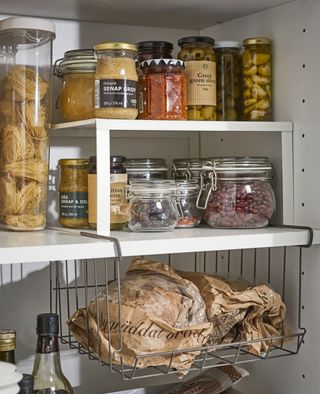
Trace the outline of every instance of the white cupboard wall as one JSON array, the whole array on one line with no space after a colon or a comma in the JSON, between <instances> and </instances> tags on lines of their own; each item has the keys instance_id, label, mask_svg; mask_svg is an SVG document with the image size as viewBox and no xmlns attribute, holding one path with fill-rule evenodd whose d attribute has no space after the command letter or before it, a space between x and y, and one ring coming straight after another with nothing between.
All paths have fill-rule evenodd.
<instances>
[{"instance_id":1,"label":"white cupboard wall","mask_svg":"<svg viewBox=\"0 0 320 394\"><path fill-rule=\"evenodd\" d=\"M296 0L274 8L201 30L148 27L60 20L56 20L57 36L54 42L53 60L60 58L66 50L91 47L97 42L110 41L125 41L136 42L148 39L159 39L174 42L176 51L178 38L189 35L209 35L217 39L241 40L250 36L269 36L274 42L274 108L275 120L290 120L294 121L293 146L293 190L294 212L290 222L317 228L320 222L320 184L319 180L320 158L319 154L320 140L319 122L320 58L318 49L320 33L320 2L316 0ZM320 253L319 246L303 252L302 315L303 326L307 328L305 343L297 356L268 361L248 366L252 375L240 386L245 394L303 394L318 394L318 366L317 357L319 349L320 313L318 309L320 269L319 265ZM275 133L194 133L176 133L168 131L159 133L118 133L112 138L111 149L113 153L121 153L127 156L142 156L165 157L169 164L174 157L229 155L267 155L274 162L277 175L276 188L279 195L277 221L282 221L282 195L281 176L282 150L280 136ZM35 344L35 318L38 313L49 310L49 265L45 262L41 264L0 265L0 326L17 327L17 355L20 369L26 372L31 371ZM76 392L91 394L114 391L131 387L150 386L163 383L163 378L141 381L123 382L120 375L111 374L104 368L73 351L63 349L63 369L74 385L78 387ZM52 141L51 159L50 220L56 220L55 194L56 190L56 166L58 158L76 156L87 156L96 152L94 139L84 137L76 141L70 137L55 137ZM61 82L54 79L54 101ZM53 110L54 122L61 121L58 111ZM175 376L165 377L165 382L176 381ZM299 291L294 282L291 290L294 295ZM1 20L9 15L0 15Z\"/></svg>"}]
</instances>

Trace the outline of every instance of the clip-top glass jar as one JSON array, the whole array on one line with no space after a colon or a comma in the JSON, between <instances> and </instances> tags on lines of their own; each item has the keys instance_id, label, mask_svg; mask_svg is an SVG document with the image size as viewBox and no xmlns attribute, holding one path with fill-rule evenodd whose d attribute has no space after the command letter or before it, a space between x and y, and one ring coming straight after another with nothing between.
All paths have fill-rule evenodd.
<instances>
[{"instance_id":1,"label":"clip-top glass jar","mask_svg":"<svg viewBox=\"0 0 320 394\"><path fill-rule=\"evenodd\" d=\"M239 121L242 117L242 104L243 100L242 93L242 61L241 52L242 46L240 42L232 41L221 41L215 43L215 48L217 63L217 120L222 121Z\"/></svg>"},{"instance_id":2,"label":"clip-top glass jar","mask_svg":"<svg viewBox=\"0 0 320 394\"><path fill-rule=\"evenodd\" d=\"M88 163L88 159L60 159L59 162L60 171L59 194L59 222L63 227L74 228L84 228L88 227L88 174L89 168Z\"/></svg>"},{"instance_id":3,"label":"clip-top glass jar","mask_svg":"<svg viewBox=\"0 0 320 394\"><path fill-rule=\"evenodd\" d=\"M209 159L203 166L203 171L201 175L201 189L198 198L197 207L204 210L204 219L211 227L220 228L257 228L267 226L275 210L275 198L271 183L273 176L273 168L268 158L262 157L226 157Z\"/></svg>"},{"instance_id":4,"label":"clip-top glass jar","mask_svg":"<svg viewBox=\"0 0 320 394\"><path fill-rule=\"evenodd\" d=\"M201 211L197 208L196 204L199 191L199 185L196 181L191 182L187 181L176 181L177 189L177 196L178 208L180 215L178 223L176 227L178 228L195 227L200 224L201 220Z\"/></svg>"},{"instance_id":5,"label":"clip-top glass jar","mask_svg":"<svg viewBox=\"0 0 320 394\"><path fill-rule=\"evenodd\" d=\"M187 98L188 120L216 120L216 59L214 49L215 41L212 37L196 36L180 38L177 44L182 48L178 54L178 58L185 62L187 81Z\"/></svg>"},{"instance_id":6,"label":"clip-top glass jar","mask_svg":"<svg viewBox=\"0 0 320 394\"><path fill-rule=\"evenodd\" d=\"M244 99L244 120L259 121L271 121L273 116L272 111L272 43L270 39L263 37L257 37L255 38L250 38L243 41L244 50L242 59L243 65L243 75L244 89L243 93Z\"/></svg>"},{"instance_id":7,"label":"clip-top glass jar","mask_svg":"<svg viewBox=\"0 0 320 394\"><path fill-rule=\"evenodd\" d=\"M72 121L94 118L94 86L96 66L96 61L93 49L79 49L77 50L71 50L64 53L64 58L56 60L54 68L54 74L62 79L63 82L60 91L58 102L58 107L65 120Z\"/></svg>"},{"instance_id":8,"label":"clip-top glass jar","mask_svg":"<svg viewBox=\"0 0 320 394\"><path fill-rule=\"evenodd\" d=\"M177 188L174 181L166 180L150 180L148 181L133 181L128 185L129 203L129 218L128 225L129 229L135 232L145 232L172 231L176 226L179 219L179 214L177 206Z\"/></svg>"},{"instance_id":9,"label":"clip-top glass jar","mask_svg":"<svg viewBox=\"0 0 320 394\"><path fill-rule=\"evenodd\" d=\"M195 181L200 183L200 177L202 170L203 160L198 158L185 158L181 159L174 159L172 165L172 178L176 180L182 180Z\"/></svg>"},{"instance_id":10,"label":"clip-top glass jar","mask_svg":"<svg viewBox=\"0 0 320 394\"><path fill-rule=\"evenodd\" d=\"M167 179L167 173L168 169L166 165L165 159L155 158L150 159L148 158L130 158L126 160L125 165L127 172L129 182L133 180L146 180L163 179Z\"/></svg>"},{"instance_id":11,"label":"clip-top glass jar","mask_svg":"<svg viewBox=\"0 0 320 394\"><path fill-rule=\"evenodd\" d=\"M97 58L97 64L95 78L95 116L101 118L134 119L138 116L137 103L137 84L138 78L135 61L137 50L136 45L127 43L114 42L95 45L95 49Z\"/></svg>"}]
</instances>

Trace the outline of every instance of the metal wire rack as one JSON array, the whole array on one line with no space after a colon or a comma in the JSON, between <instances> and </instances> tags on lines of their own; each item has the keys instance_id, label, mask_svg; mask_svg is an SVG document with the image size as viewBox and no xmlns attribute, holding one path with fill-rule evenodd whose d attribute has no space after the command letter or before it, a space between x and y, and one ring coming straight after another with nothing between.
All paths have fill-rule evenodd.
<instances>
[{"instance_id":1,"label":"metal wire rack","mask_svg":"<svg viewBox=\"0 0 320 394\"><path fill-rule=\"evenodd\" d=\"M115 243L119 258L113 259L58 261L50 263L50 277L51 289L50 296L51 310L59 314L61 331L60 340L73 349L77 349L80 354L86 354L90 359L98 361L101 366L107 365L111 371L120 373L124 380L128 380L177 373L172 364L175 356L189 353L196 354L190 370L198 371L218 365L239 364L298 354L306 332L301 323L301 307L302 247L287 247L215 252L194 253L183 256L173 255L161 256L170 266L181 268L182 256L184 269L187 261L189 270L209 273L222 272L243 277L254 283L266 282L281 295L283 300L287 305L289 319L286 323L290 328L290 334L282 326L282 335L249 341L237 342L187 349L178 349L174 351L139 355L132 366L124 365L121 357L119 363L115 364L112 360L111 351L111 345L121 356L122 340L121 324L122 318L121 306L118 304L118 328L117 343L109 344L109 362L102 361L101 353L97 354L74 339L65 323L76 309L84 308L103 291L108 299L108 282L116 280L119 300L121 289L121 275L125 272L127 260L122 259L119 244ZM140 368L140 362L148 358L165 356L168 362L163 366ZM248 345L267 343L267 350L259 355L251 352ZM100 339L98 333L96 339L99 345ZM110 334L110 326L108 322L108 331ZM106 307L108 312L108 301Z\"/></svg>"}]
</instances>

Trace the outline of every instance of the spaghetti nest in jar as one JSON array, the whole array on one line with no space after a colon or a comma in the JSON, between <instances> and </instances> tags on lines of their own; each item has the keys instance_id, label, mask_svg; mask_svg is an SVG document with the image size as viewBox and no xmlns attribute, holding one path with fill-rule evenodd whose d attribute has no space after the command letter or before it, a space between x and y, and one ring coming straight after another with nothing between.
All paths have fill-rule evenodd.
<instances>
[{"instance_id":1,"label":"spaghetti nest in jar","mask_svg":"<svg viewBox=\"0 0 320 394\"><path fill-rule=\"evenodd\" d=\"M137 49L136 45L124 43L106 43L97 45L95 47L97 58L97 65L95 77L95 116L102 118L134 119L138 116L137 103L137 85L138 77L136 69L135 60Z\"/></svg>"}]
</instances>

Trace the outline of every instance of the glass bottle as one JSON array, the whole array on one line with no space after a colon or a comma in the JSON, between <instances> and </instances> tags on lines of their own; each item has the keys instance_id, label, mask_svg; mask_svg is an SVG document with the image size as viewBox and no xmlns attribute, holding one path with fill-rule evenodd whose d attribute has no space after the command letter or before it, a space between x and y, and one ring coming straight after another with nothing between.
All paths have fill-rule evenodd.
<instances>
[{"instance_id":1,"label":"glass bottle","mask_svg":"<svg viewBox=\"0 0 320 394\"><path fill-rule=\"evenodd\" d=\"M16 337L16 333L14 330L10 329L1 329L0 332L0 361L6 362L10 363L15 364L15 359Z\"/></svg>"},{"instance_id":2,"label":"glass bottle","mask_svg":"<svg viewBox=\"0 0 320 394\"><path fill-rule=\"evenodd\" d=\"M37 335L38 335L34 365L32 374L34 378L34 394L58 394L73 393L72 387L64 375L61 368L58 338L59 328L58 314L45 313L37 316Z\"/></svg>"}]
</instances>

